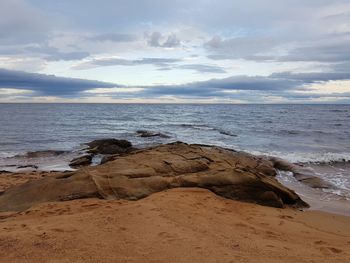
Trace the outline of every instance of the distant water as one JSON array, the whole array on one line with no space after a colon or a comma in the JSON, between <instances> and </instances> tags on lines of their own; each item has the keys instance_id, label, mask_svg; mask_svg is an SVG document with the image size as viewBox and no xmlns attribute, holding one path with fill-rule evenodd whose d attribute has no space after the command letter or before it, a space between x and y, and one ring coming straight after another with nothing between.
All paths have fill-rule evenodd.
<instances>
[{"instance_id":1,"label":"distant water","mask_svg":"<svg viewBox=\"0 0 350 263\"><path fill-rule=\"evenodd\" d=\"M82 143L98 138L105 138L110 137L127 139L137 146L143 146L180 140L189 143L197 143L217 145L258 154L266 154L281 157L293 162L314 163L323 163L328 169L319 168L315 170L320 176L337 185L342 191L340 195L350 197L350 166L344 164L350 160L350 105L158 105L130 104L0 104L0 170L7 169L13 164L14 158L6 158L31 151L44 150L65 150L71 152L59 157L48 157L43 160L30 161L18 158L21 162L38 164L40 168L51 169L62 167L62 162L68 162L74 152L80 151ZM138 137L135 132L139 129L164 133L170 138L162 138L158 137L144 138ZM342 163L339 168L334 162Z\"/></svg>"}]
</instances>

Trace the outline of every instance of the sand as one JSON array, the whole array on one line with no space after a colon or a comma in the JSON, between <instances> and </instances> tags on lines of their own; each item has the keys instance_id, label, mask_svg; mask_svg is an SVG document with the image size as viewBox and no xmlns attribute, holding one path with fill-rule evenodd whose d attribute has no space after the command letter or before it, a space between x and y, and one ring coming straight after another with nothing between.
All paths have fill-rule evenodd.
<instances>
[{"instance_id":1,"label":"sand","mask_svg":"<svg viewBox=\"0 0 350 263\"><path fill-rule=\"evenodd\" d=\"M40 204L22 213L0 213L0 262L350 262L350 217L330 214L322 212L274 208L230 200L218 196L208 190L196 188L178 188L153 194L146 198L137 201L90 199L86 199Z\"/></svg>"}]
</instances>

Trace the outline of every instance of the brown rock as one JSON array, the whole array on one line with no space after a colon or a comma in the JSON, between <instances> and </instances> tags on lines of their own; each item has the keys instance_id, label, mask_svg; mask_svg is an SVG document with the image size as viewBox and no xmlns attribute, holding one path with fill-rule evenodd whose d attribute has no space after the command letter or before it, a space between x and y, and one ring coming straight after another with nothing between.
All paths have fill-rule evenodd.
<instances>
[{"instance_id":1,"label":"brown rock","mask_svg":"<svg viewBox=\"0 0 350 263\"><path fill-rule=\"evenodd\" d=\"M303 207L307 206L296 193L280 184L273 176L273 162L268 160L245 153L229 151L222 148L193 145L189 145L182 143L172 143L134 152L102 165L89 167L74 172L65 177L50 177L13 187L6 191L0 197L0 211L20 211L42 202L66 200L89 197L101 197L107 199L119 199L136 200L148 196L153 193L177 187L195 187L206 188L223 197L277 207L288 205Z\"/></svg>"}]
</instances>

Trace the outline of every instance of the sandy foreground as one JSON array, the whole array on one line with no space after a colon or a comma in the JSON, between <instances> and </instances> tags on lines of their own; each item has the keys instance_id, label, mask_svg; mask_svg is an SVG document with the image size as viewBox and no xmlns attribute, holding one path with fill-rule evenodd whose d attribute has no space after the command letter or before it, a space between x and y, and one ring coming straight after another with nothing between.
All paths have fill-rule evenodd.
<instances>
[{"instance_id":1,"label":"sandy foreground","mask_svg":"<svg viewBox=\"0 0 350 263\"><path fill-rule=\"evenodd\" d=\"M60 202L54 202L37 205L24 212L16 213L6 212L0 213L0 262L350 262L350 217L343 216L314 211L300 211L289 208L283 209L273 208L226 199L216 195L208 190L196 188L178 188L153 194L148 197L137 201L115 200L105 200L94 198ZM22 183L29 178L33 180L43 175L34 173L25 176L18 174L1 174L0 184L3 189L13 185Z\"/></svg>"}]
</instances>

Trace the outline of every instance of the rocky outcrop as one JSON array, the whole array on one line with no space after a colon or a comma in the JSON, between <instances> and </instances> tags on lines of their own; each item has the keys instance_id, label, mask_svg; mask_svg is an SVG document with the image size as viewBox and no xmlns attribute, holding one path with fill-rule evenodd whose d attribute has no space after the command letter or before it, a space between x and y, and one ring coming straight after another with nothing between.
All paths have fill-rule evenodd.
<instances>
[{"instance_id":1,"label":"rocky outcrop","mask_svg":"<svg viewBox=\"0 0 350 263\"><path fill-rule=\"evenodd\" d=\"M0 211L21 211L39 203L53 201L60 201L90 197L96 197L108 199L118 199L137 200L148 196L153 193L179 187L195 187L206 188L217 194L226 198L256 203L269 206L278 207L290 206L303 207L307 206L296 193L280 184L274 177L276 173L273 162L265 158L255 156L242 152L236 152L217 147L212 147L197 145L190 145L179 142L131 152L105 164L97 166L91 166L74 172L53 177L48 177L10 188L0 196Z\"/></svg>"}]
</instances>

